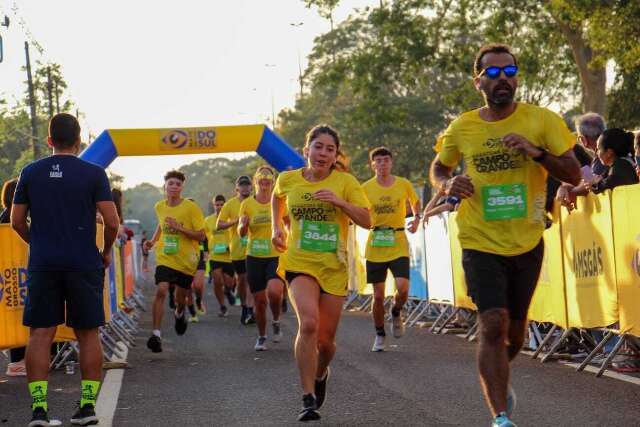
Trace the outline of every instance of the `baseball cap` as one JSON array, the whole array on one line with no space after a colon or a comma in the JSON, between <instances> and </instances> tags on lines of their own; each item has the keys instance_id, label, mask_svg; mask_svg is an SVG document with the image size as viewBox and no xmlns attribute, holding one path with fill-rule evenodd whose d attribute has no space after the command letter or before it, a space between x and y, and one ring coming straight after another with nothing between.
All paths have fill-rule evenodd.
<instances>
[{"instance_id":1,"label":"baseball cap","mask_svg":"<svg viewBox=\"0 0 640 427\"><path fill-rule=\"evenodd\" d=\"M239 177L238 177L236 181L236 185L252 185L252 181L248 176L244 175Z\"/></svg>"}]
</instances>

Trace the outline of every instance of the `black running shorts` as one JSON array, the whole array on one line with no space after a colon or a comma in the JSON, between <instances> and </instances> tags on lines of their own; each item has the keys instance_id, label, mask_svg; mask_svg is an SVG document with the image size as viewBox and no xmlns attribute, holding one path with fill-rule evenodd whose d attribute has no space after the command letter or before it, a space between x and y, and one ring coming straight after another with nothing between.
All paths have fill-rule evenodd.
<instances>
[{"instance_id":1,"label":"black running shorts","mask_svg":"<svg viewBox=\"0 0 640 427\"><path fill-rule=\"evenodd\" d=\"M233 277L234 273L233 263L229 262L223 262L210 260L209 263L210 267L210 271L212 272L217 269L222 269L223 273L228 275L229 276Z\"/></svg>"},{"instance_id":2,"label":"black running shorts","mask_svg":"<svg viewBox=\"0 0 640 427\"><path fill-rule=\"evenodd\" d=\"M277 275L278 263L278 257L262 258L247 256L246 260L247 278L251 292L254 294L265 290L267 286L268 280L277 279L283 280Z\"/></svg>"},{"instance_id":3,"label":"black running shorts","mask_svg":"<svg viewBox=\"0 0 640 427\"><path fill-rule=\"evenodd\" d=\"M242 260L233 260L232 262L233 268L236 274L245 274L246 272L246 260L244 259Z\"/></svg>"},{"instance_id":4,"label":"black running shorts","mask_svg":"<svg viewBox=\"0 0 640 427\"><path fill-rule=\"evenodd\" d=\"M104 315L103 298L104 280L105 270L98 270L71 272L66 271L28 272L26 281L27 291L23 320L25 326L36 328L48 328L65 323L65 317L67 326L77 329L92 329L104 325L105 320Z\"/></svg>"},{"instance_id":5,"label":"black running shorts","mask_svg":"<svg viewBox=\"0 0 640 427\"><path fill-rule=\"evenodd\" d=\"M468 294L476 305L480 313L495 308L504 308L508 310L510 318L516 320L525 320L527 316L529 305L537 284L544 254L544 243L542 239L539 244L532 250L523 254L509 257L467 249L463 249L462 260L468 290Z\"/></svg>"},{"instance_id":6,"label":"black running shorts","mask_svg":"<svg viewBox=\"0 0 640 427\"><path fill-rule=\"evenodd\" d=\"M386 262L375 262L366 260L367 283L384 283L386 280L388 270L391 270L394 278L403 278L410 279L410 261L408 257L402 257Z\"/></svg>"},{"instance_id":7,"label":"black running shorts","mask_svg":"<svg viewBox=\"0 0 640 427\"><path fill-rule=\"evenodd\" d=\"M166 266L160 265L156 267L155 278L156 285L160 283L166 282L171 285L175 285L183 289L190 290L194 277L192 276Z\"/></svg>"}]
</instances>

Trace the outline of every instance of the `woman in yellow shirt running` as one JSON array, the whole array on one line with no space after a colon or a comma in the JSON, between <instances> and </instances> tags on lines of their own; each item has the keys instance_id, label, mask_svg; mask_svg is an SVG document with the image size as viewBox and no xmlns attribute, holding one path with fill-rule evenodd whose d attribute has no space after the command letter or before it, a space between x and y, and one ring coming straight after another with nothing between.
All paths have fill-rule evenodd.
<instances>
[{"instance_id":1,"label":"woman in yellow shirt running","mask_svg":"<svg viewBox=\"0 0 640 427\"><path fill-rule=\"evenodd\" d=\"M370 228L371 220L368 202L361 186L353 176L340 170L340 141L337 132L327 125L315 126L307 135L304 153L308 166L297 170L282 173L277 181L272 200L273 222L272 241L274 246L283 253L280 259L280 271L284 270L289 287L290 297L298 318L299 327L295 345L295 354L303 390L303 408L298 417L299 421L317 420L321 417L317 411L324 403L330 363L336 351L335 337L342 310L343 300L347 293L348 275L347 243L348 227L350 220L364 228ZM286 209L290 219L290 232L287 237L283 222Z\"/></svg>"},{"instance_id":2,"label":"woman in yellow shirt running","mask_svg":"<svg viewBox=\"0 0 640 427\"><path fill-rule=\"evenodd\" d=\"M248 236L246 266L248 283L254 298L255 315L259 334L254 349L258 351L266 351L267 302L271 310L273 321L273 341L277 343L283 338L280 326L280 319L284 289L284 280L277 274L279 253L273 246L271 240L271 226L272 222L271 201L275 177L275 171L270 166L262 166L257 169L254 179L256 190L255 196L248 197L240 204L238 232L241 237Z\"/></svg>"}]
</instances>

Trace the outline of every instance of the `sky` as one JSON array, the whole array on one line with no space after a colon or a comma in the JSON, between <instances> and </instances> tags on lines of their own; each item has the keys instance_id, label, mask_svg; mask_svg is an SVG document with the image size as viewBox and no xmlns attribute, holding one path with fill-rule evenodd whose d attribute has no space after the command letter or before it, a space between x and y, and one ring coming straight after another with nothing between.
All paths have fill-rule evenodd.
<instances>
[{"instance_id":1,"label":"sky","mask_svg":"<svg viewBox=\"0 0 640 427\"><path fill-rule=\"evenodd\" d=\"M329 22L318 15L316 9L307 9L302 0L211 0L207 1L121 0L100 1L94 0L0 0L0 20L7 14L12 22L8 28L0 27L0 34L4 41L4 60L0 65L0 92L11 100L23 96L26 76L20 69L25 64L24 41L30 37L43 47L43 53L31 48L32 64L37 60L60 63L69 88L69 95L81 112L82 138L86 141L90 132L95 137L106 128L153 128L270 123L272 114L272 101L276 113L284 107L293 107L298 90L298 59L304 69L315 37L329 31ZM124 188L144 182L160 185L165 171L211 155L116 158L109 170L125 177ZM378 3L378 0L343 0L334 15L336 22L343 20L355 9Z\"/></svg>"}]
</instances>

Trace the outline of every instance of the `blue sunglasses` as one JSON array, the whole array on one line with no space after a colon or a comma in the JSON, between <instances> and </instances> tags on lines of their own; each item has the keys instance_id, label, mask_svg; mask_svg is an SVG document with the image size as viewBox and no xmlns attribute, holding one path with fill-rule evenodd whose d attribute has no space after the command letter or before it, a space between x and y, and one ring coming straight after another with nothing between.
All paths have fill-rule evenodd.
<instances>
[{"instance_id":1,"label":"blue sunglasses","mask_svg":"<svg viewBox=\"0 0 640 427\"><path fill-rule=\"evenodd\" d=\"M508 66L500 67L494 66L488 67L482 70L478 76L486 75L489 79L493 80L499 78L501 72L504 72L504 75L509 78L517 75L518 69L517 65L506 65Z\"/></svg>"}]
</instances>

